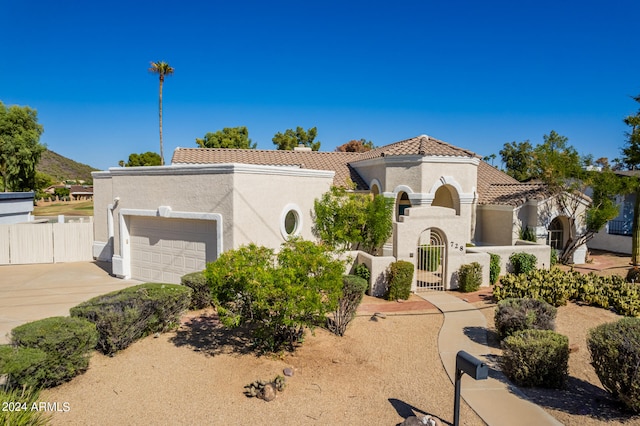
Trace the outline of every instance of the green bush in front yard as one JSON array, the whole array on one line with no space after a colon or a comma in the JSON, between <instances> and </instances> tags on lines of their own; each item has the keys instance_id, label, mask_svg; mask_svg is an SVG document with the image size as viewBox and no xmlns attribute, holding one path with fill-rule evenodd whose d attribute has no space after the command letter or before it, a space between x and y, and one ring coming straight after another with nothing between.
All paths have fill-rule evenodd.
<instances>
[{"instance_id":1,"label":"green bush in front yard","mask_svg":"<svg viewBox=\"0 0 640 426\"><path fill-rule=\"evenodd\" d=\"M640 413L640 318L624 318L616 322L606 323L590 330L587 339L587 343L591 357L591 362L604 388L634 412Z\"/></svg>"},{"instance_id":2,"label":"green bush in front yard","mask_svg":"<svg viewBox=\"0 0 640 426\"><path fill-rule=\"evenodd\" d=\"M87 369L91 351L95 348L97 340L96 326L90 322L80 318L60 317L52 317L21 325L11 330L11 344L16 347L37 349L45 353L46 357L41 365L39 361L39 355L34 352L28 354L24 352L16 354L17 358L13 357L11 362L23 362L27 368L37 368L38 386L49 387L54 386L69 380Z\"/></svg>"},{"instance_id":3,"label":"green bush in front yard","mask_svg":"<svg viewBox=\"0 0 640 426\"><path fill-rule=\"evenodd\" d=\"M568 368L569 350L567 337L550 330L542 330L530 329L517 332L503 340L503 354L501 360L502 371L517 385L527 387L565 388L568 377Z\"/></svg>"},{"instance_id":4,"label":"green bush in front yard","mask_svg":"<svg viewBox=\"0 0 640 426\"><path fill-rule=\"evenodd\" d=\"M363 278L368 284L371 276L371 273L369 269L366 264L362 263L355 265L353 272L353 275Z\"/></svg>"},{"instance_id":5,"label":"green bush in front yard","mask_svg":"<svg viewBox=\"0 0 640 426\"><path fill-rule=\"evenodd\" d=\"M509 259L513 269L513 274L526 274L536 269L537 260L536 256L528 253L521 252L519 253L515 253L510 256Z\"/></svg>"},{"instance_id":6,"label":"green bush in front yard","mask_svg":"<svg viewBox=\"0 0 640 426\"><path fill-rule=\"evenodd\" d=\"M409 298L411 291L411 285L413 277L414 266L411 262L399 260L390 264L388 278L388 287L387 300L398 300L400 299L405 300Z\"/></svg>"},{"instance_id":7,"label":"green bush in front yard","mask_svg":"<svg viewBox=\"0 0 640 426\"><path fill-rule=\"evenodd\" d=\"M490 257L490 282L492 286L497 282L500 275L501 269L500 263L501 259L500 255L489 253Z\"/></svg>"},{"instance_id":8,"label":"green bush in front yard","mask_svg":"<svg viewBox=\"0 0 640 426\"><path fill-rule=\"evenodd\" d=\"M84 318L95 324L99 334L97 349L106 354L110 355L129 346L133 342L147 335L157 332L163 332L176 327L179 323L181 314L187 309L190 303L192 290L188 287L180 285L153 283L145 283L96 297L78 305L70 310L72 316Z\"/></svg>"},{"instance_id":9,"label":"green bush in front yard","mask_svg":"<svg viewBox=\"0 0 640 426\"><path fill-rule=\"evenodd\" d=\"M518 331L529 329L554 330L555 326L554 322L557 312L556 308L543 301L529 298L511 298L502 300L498 303L495 313L495 327L501 339L513 334Z\"/></svg>"},{"instance_id":10,"label":"green bush in front yard","mask_svg":"<svg viewBox=\"0 0 640 426\"><path fill-rule=\"evenodd\" d=\"M39 349L26 347L17 347L9 345L0 345L0 375L7 375L7 380L6 385L8 388L37 387L44 382L47 370L46 366L47 354L43 351Z\"/></svg>"},{"instance_id":11,"label":"green bush in front yard","mask_svg":"<svg viewBox=\"0 0 640 426\"><path fill-rule=\"evenodd\" d=\"M181 284L190 288L193 290L189 307L189 309L194 310L202 309L211 306L212 302L210 289L203 271L196 272L190 273L181 277Z\"/></svg>"},{"instance_id":12,"label":"green bush in front yard","mask_svg":"<svg viewBox=\"0 0 640 426\"><path fill-rule=\"evenodd\" d=\"M482 282L482 266L478 262L474 262L467 265L461 265L458 273L459 285L458 289L462 292L473 292L478 290Z\"/></svg>"}]
</instances>

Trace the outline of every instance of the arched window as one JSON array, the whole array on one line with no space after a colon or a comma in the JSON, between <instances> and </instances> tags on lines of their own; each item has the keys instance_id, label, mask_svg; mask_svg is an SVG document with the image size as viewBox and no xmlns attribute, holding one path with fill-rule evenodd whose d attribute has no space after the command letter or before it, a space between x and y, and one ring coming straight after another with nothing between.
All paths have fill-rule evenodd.
<instances>
[{"instance_id":1,"label":"arched window","mask_svg":"<svg viewBox=\"0 0 640 426\"><path fill-rule=\"evenodd\" d=\"M397 201L396 217L396 221L399 221L399 217L404 215L406 209L411 207L411 204L407 193L403 191L398 194Z\"/></svg>"},{"instance_id":2,"label":"arched window","mask_svg":"<svg viewBox=\"0 0 640 426\"><path fill-rule=\"evenodd\" d=\"M560 251L563 250L564 244L564 229L563 224L561 218L556 217L551 223L548 228L548 245L555 249Z\"/></svg>"}]
</instances>

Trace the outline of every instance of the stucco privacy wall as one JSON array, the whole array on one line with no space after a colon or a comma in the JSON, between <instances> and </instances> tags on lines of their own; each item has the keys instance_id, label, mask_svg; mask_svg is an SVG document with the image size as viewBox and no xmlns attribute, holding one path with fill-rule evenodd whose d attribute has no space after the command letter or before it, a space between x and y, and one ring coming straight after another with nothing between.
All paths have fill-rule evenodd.
<instances>
[{"instance_id":1,"label":"stucco privacy wall","mask_svg":"<svg viewBox=\"0 0 640 426\"><path fill-rule=\"evenodd\" d=\"M518 240L515 245L503 246L479 246L466 248L468 253L479 253L496 254L500 256L500 275L513 272L512 266L509 261L509 257L515 253L529 253L535 255L537 260L536 268L541 269L549 269L550 265L550 256L551 250L550 246L526 241Z\"/></svg>"},{"instance_id":2,"label":"stucco privacy wall","mask_svg":"<svg viewBox=\"0 0 640 426\"><path fill-rule=\"evenodd\" d=\"M333 180L334 172L303 169L293 167L261 166L237 164L218 164L213 165L178 165L151 167L113 168L106 172L94 173L94 199L96 244L93 253L102 253L109 250L110 235L113 235L113 247L114 273L127 275L130 255L127 251L129 218L136 215L160 217L215 220L218 230L216 234L220 247L215 254L252 242L276 248L286 239L282 234L282 223L287 209L294 209L299 217L299 235L311 239L311 209L313 201L329 189Z\"/></svg>"},{"instance_id":3,"label":"stucco privacy wall","mask_svg":"<svg viewBox=\"0 0 640 426\"><path fill-rule=\"evenodd\" d=\"M33 211L34 192L8 192L6 193L0 193L0 224L13 224L23 222L28 222L30 213Z\"/></svg>"},{"instance_id":4,"label":"stucco privacy wall","mask_svg":"<svg viewBox=\"0 0 640 426\"><path fill-rule=\"evenodd\" d=\"M632 240L631 236L608 234L606 228L603 229L594 235L594 236L587 244L590 249L596 249L631 255L632 245Z\"/></svg>"}]
</instances>

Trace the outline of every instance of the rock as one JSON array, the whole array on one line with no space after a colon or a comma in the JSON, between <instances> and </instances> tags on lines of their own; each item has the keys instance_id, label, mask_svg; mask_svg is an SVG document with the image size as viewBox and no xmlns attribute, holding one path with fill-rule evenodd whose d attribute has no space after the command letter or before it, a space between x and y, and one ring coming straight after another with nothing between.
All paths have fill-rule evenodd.
<instances>
[{"instance_id":1,"label":"rock","mask_svg":"<svg viewBox=\"0 0 640 426\"><path fill-rule=\"evenodd\" d=\"M258 397L268 402L271 401L276 398L276 396L277 392L274 384L272 383L267 383L261 391Z\"/></svg>"},{"instance_id":2,"label":"rock","mask_svg":"<svg viewBox=\"0 0 640 426\"><path fill-rule=\"evenodd\" d=\"M579 347L578 344L572 344L570 345L569 346L569 353L574 353L579 351Z\"/></svg>"},{"instance_id":3,"label":"rock","mask_svg":"<svg viewBox=\"0 0 640 426\"><path fill-rule=\"evenodd\" d=\"M404 426L424 426L424 424L421 419L415 416L411 416L407 418L399 425Z\"/></svg>"},{"instance_id":4,"label":"rock","mask_svg":"<svg viewBox=\"0 0 640 426\"><path fill-rule=\"evenodd\" d=\"M382 313L378 312L374 313L374 316L382 319L386 319L386 315Z\"/></svg>"},{"instance_id":5,"label":"rock","mask_svg":"<svg viewBox=\"0 0 640 426\"><path fill-rule=\"evenodd\" d=\"M400 425L403 426L443 426L442 422L438 418L433 416L428 415L421 418L416 416L412 416L405 419Z\"/></svg>"},{"instance_id":6,"label":"rock","mask_svg":"<svg viewBox=\"0 0 640 426\"><path fill-rule=\"evenodd\" d=\"M286 367L288 368L284 368L283 373L285 376L292 377L294 374L294 370L292 368Z\"/></svg>"}]
</instances>

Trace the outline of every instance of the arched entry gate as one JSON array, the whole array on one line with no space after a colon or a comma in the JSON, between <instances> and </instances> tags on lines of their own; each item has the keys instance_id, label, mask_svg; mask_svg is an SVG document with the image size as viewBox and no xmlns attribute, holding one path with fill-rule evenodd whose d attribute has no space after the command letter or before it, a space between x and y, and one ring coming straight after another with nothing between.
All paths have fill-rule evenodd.
<instances>
[{"instance_id":1,"label":"arched entry gate","mask_svg":"<svg viewBox=\"0 0 640 426\"><path fill-rule=\"evenodd\" d=\"M431 228L423 231L420 235L417 250L417 266L416 271L417 291L428 290L444 290L444 281L446 262L445 263L447 246L445 239L441 231Z\"/></svg>"}]
</instances>

